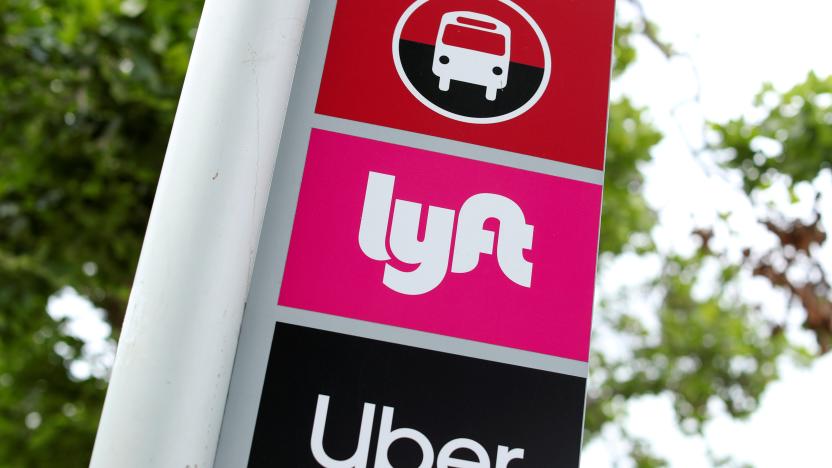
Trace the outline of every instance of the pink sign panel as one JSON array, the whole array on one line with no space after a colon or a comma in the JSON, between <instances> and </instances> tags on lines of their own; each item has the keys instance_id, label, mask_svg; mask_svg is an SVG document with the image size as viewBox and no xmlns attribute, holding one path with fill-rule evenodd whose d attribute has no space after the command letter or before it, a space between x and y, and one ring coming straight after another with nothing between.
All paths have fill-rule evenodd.
<instances>
[{"instance_id":1,"label":"pink sign panel","mask_svg":"<svg viewBox=\"0 0 832 468\"><path fill-rule=\"evenodd\" d=\"M280 305L585 361L588 357L601 200L601 186L322 130L312 130L284 276L278 301Z\"/></svg>"}]
</instances>

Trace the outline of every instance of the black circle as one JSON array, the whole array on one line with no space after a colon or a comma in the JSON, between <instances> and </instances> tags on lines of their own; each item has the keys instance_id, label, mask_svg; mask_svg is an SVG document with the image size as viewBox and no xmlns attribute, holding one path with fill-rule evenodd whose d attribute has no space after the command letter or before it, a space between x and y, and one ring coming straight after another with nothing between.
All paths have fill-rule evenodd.
<instances>
[{"instance_id":1,"label":"black circle","mask_svg":"<svg viewBox=\"0 0 832 468\"><path fill-rule=\"evenodd\" d=\"M520 63L503 63L493 62L480 73L479 78L488 84L470 83L459 78L460 70L454 69L452 63L459 60L452 53L444 51L437 54L437 46L408 40L401 39L398 44L402 70L417 94L433 105L451 114L475 119L500 117L516 111L532 99L538 91L545 73L544 68ZM489 100L487 96L489 89L496 92L495 99ZM494 74L498 65L500 74Z\"/></svg>"},{"instance_id":2,"label":"black circle","mask_svg":"<svg viewBox=\"0 0 832 468\"><path fill-rule=\"evenodd\" d=\"M503 71L501 67L497 66L496 68L495 66L492 70L494 74L499 76L500 75L504 72Z\"/></svg>"}]
</instances>

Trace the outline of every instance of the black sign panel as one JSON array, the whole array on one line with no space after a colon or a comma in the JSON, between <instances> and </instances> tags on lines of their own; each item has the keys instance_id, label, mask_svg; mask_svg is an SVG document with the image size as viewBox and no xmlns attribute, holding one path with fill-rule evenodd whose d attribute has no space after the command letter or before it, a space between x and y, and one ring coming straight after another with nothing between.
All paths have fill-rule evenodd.
<instances>
[{"instance_id":1,"label":"black sign panel","mask_svg":"<svg viewBox=\"0 0 832 468\"><path fill-rule=\"evenodd\" d=\"M404 468L413 467L462 468L540 468L578 466L586 379L280 323L276 327L249 460L249 467Z\"/></svg>"}]
</instances>

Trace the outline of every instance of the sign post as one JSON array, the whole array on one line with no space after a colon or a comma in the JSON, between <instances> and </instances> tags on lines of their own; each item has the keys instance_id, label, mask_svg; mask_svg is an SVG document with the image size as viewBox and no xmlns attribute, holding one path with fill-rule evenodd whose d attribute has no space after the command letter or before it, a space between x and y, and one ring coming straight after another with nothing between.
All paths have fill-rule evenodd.
<instances>
[{"instance_id":1,"label":"sign post","mask_svg":"<svg viewBox=\"0 0 832 468\"><path fill-rule=\"evenodd\" d=\"M91 468L208 467L213 464L248 286L279 140L289 94L309 0L206 0L154 202L128 306L90 464Z\"/></svg>"},{"instance_id":2,"label":"sign post","mask_svg":"<svg viewBox=\"0 0 832 468\"><path fill-rule=\"evenodd\" d=\"M319 0L311 2L240 335L215 463L216 467L317 466L328 468L448 467L578 467L582 434L601 201L614 8L613 0L582 2L557 0Z\"/></svg>"}]
</instances>

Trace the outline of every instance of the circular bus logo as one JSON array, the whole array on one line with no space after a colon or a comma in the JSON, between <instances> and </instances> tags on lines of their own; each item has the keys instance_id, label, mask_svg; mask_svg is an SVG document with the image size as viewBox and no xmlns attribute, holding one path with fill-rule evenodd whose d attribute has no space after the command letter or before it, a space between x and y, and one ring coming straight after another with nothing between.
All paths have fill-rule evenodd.
<instances>
[{"instance_id":1,"label":"circular bus logo","mask_svg":"<svg viewBox=\"0 0 832 468\"><path fill-rule=\"evenodd\" d=\"M395 28L392 46L395 66L401 79L409 91L424 105L443 116L459 121L478 124L498 123L517 117L533 106L545 91L551 72L551 57L546 39L538 25L528 13L510 0L458 0L442 1L418 0L405 11Z\"/></svg>"}]
</instances>

